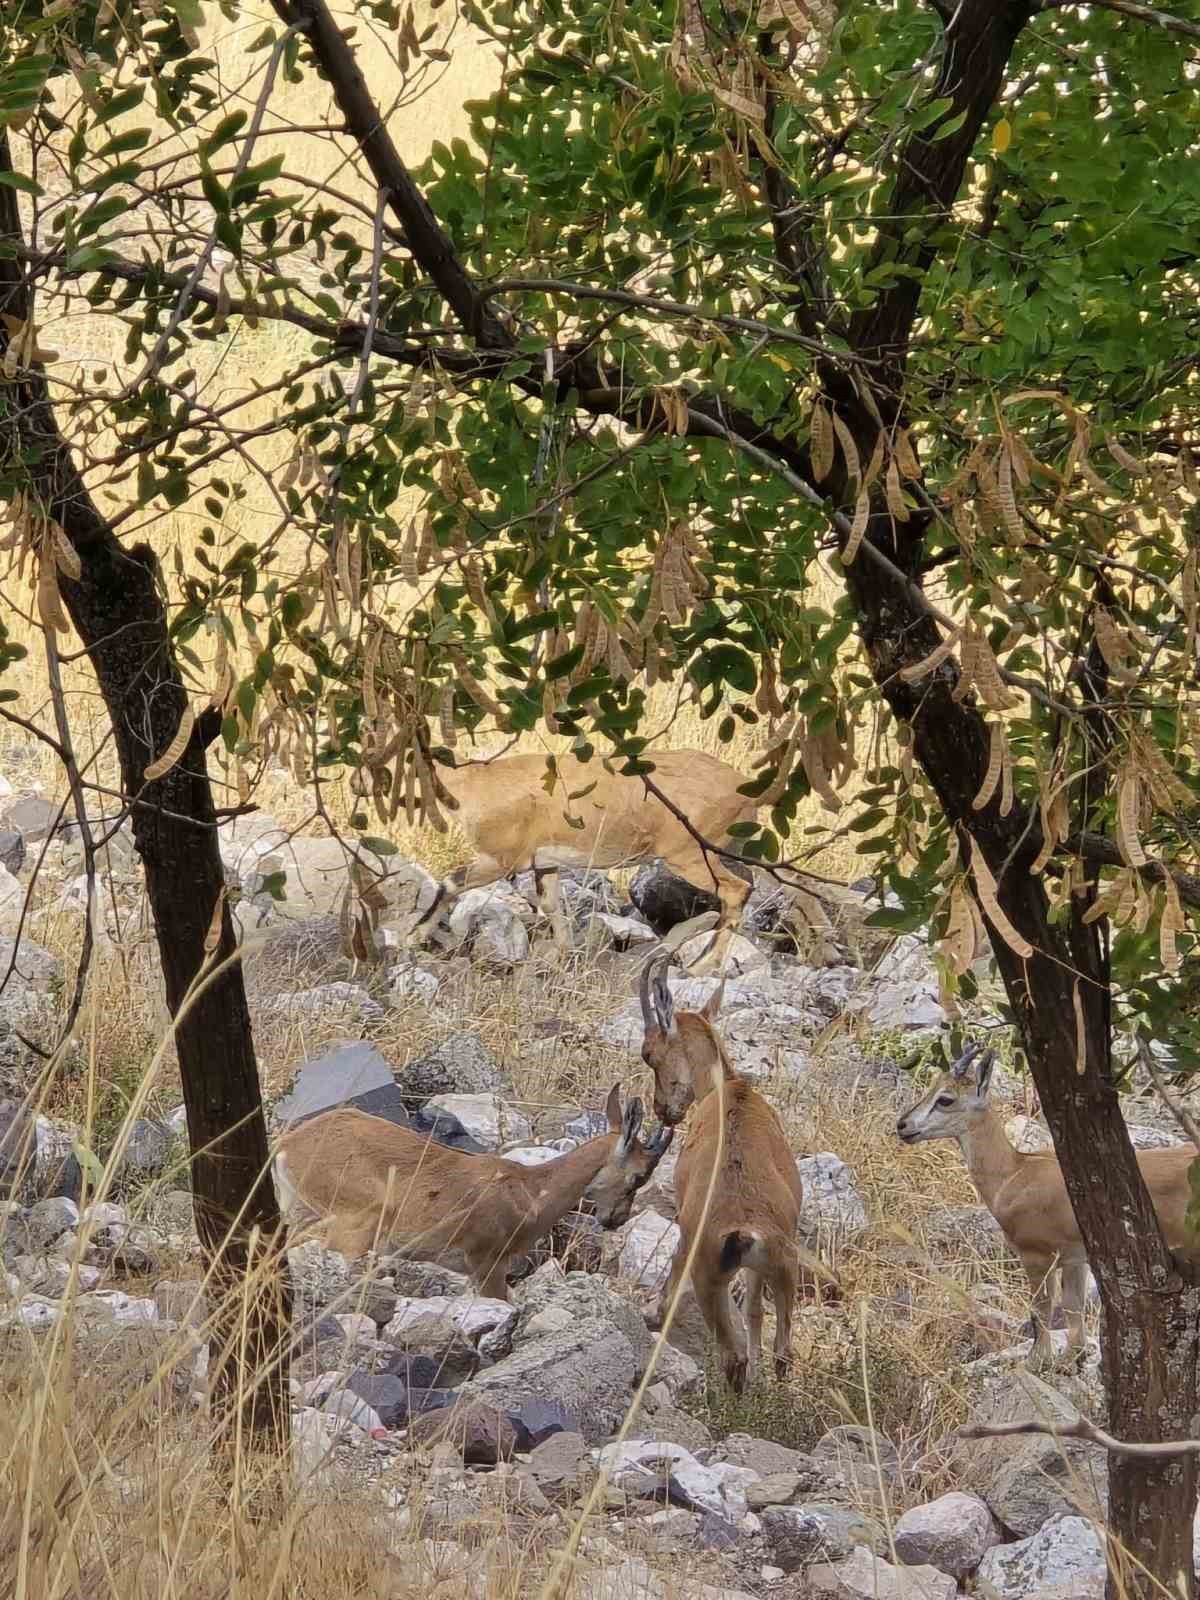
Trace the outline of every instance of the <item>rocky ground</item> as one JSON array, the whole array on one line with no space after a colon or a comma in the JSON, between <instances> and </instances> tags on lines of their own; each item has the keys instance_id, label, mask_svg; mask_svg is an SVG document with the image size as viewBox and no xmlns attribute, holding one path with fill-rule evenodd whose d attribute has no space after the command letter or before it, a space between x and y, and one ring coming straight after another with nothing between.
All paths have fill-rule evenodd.
<instances>
[{"instance_id":1,"label":"rocky ground","mask_svg":"<svg viewBox=\"0 0 1200 1600\"><path fill-rule=\"evenodd\" d=\"M954 1431L963 1421L1101 1414L1093 1353L1079 1375L1043 1381L1026 1372L1025 1306L996 1227L972 1197L954 1150L899 1151L889 1130L918 1087L903 1070L947 1020L924 942L871 930L865 891L829 891L822 904L767 883L756 888L725 992L721 1026L736 1065L780 1107L804 1181L806 1237L839 1271L841 1298L801 1308L793 1378L735 1401L720 1388L690 1298L665 1342L645 1328L676 1239L669 1155L625 1228L604 1236L576 1215L519 1268L511 1305L480 1298L454 1267L384 1259L369 1271L306 1242L289 1253L296 1300L293 1451L303 1494L365 1514L385 1549L403 1548L441 1594L536 1593L566 1550L575 1594L591 1599L832 1595L940 1600L971 1592L1018 1600L1102 1594L1105 1456L1092 1446L1031 1437L962 1444ZM635 974L648 953L706 905L659 869L644 869L625 890L601 874L570 875L563 887L578 952L565 963L554 957L529 883L471 892L434 928L429 950L404 952L404 934L435 888L424 867L388 854L374 936L382 959L365 968L344 957L336 921L348 878L338 841L291 836L259 814L222 829L222 848L247 948L247 975L275 1127L333 1105L356 1102L454 1146L540 1162L599 1131L603 1092L615 1079L642 1090ZM38 1065L26 1041L53 1037L85 896L74 843L40 795L0 795L0 1087L0 1292L5 1379L28 1396L53 1381L53 1360L69 1344L73 1373L149 1371L173 1427L201 1439L206 1405L205 1296L170 1067L121 1069L130 1020L94 1020L91 1053L101 1091L125 1084L121 1115L86 1121L77 1086L22 1104ZM135 856L119 846L108 861L97 905L104 971L139 960L143 989L154 990ZM1172 1142L1173 1130L1147 1105L1130 1106L1139 1144ZM676 1004L702 1004L715 982L674 976ZM154 1461L121 1479L131 1504L147 1494ZM1023 1114L1011 1129L1028 1146L1046 1140L1038 1120ZM986 972L975 1021L992 1024Z\"/></svg>"}]
</instances>

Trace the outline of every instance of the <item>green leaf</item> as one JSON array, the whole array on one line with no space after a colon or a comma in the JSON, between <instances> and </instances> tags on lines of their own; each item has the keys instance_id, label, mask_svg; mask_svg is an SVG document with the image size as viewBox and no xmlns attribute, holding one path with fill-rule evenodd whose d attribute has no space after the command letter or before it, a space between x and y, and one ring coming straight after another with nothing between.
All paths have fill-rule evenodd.
<instances>
[{"instance_id":1,"label":"green leaf","mask_svg":"<svg viewBox=\"0 0 1200 1600\"><path fill-rule=\"evenodd\" d=\"M360 837L359 843L362 848L381 858L389 857L398 853L398 846L390 840L377 836L365 835Z\"/></svg>"}]
</instances>

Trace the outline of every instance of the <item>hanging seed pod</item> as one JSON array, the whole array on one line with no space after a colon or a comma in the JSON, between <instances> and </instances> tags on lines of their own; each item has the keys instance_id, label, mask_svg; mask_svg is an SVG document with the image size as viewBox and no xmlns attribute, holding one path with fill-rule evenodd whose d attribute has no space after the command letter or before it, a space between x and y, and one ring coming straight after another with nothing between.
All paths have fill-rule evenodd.
<instances>
[{"instance_id":1,"label":"hanging seed pod","mask_svg":"<svg viewBox=\"0 0 1200 1600\"><path fill-rule=\"evenodd\" d=\"M953 883L950 896L950 905L946 932L941 942L942 951L955 974L960 977L966 974L976 959L979 946L979 931L971 897L960 878Z\"/></svg>"},{"instance_id":2,"label":"hanging seed pod","mask_svg":"<svg viewBox=\"0 0 1200 1600\"><path fill-rule=\"evenodd\" d=\"M832 469L834 458L834 439L832 423L824 401L819 398L814 405L812 413L810 446L813 479L818 484L824 482Z\"/></svg>"},{"instance_id":3,"label":"hanging seed pod","mask_svg":"<svg viewBox=\"0 0 1200 1600\"><path fill-rule=\"evenodd\" d=\"M1033 956L1033 947L1013 925L1000 903L995 879L979 844L973 837L969 837L971 865L981 906L995 930L1008 946L1024 960Z\"/></svg>"},{"instance_id":4,"label":"hanging seed pod","mask_svg":"<svg viewBox=\"0 0 1200 1600\"><path fill-rule=\"evenodd\" d=\"M183 756L191 737L195 721L194 712L190 702L185 705L180 722L174 735L160 755L145 768L144 779L147 783L157 781L170 772Z\"/></svg>"},{"instance_id":5,"label":"hanging seed pod","mask_svg":"<svg viewBox=\"0 0 1200 1600\"><path fill-rule=\"evenodd\" d=\"M955 629L945 637L937 647L919 662L908 665L900 670L900 678L907 683L914 683L929 675L951 656L962 635L962 629Z\"/></svg>"},{"instance_id":6,"label":"hanging seed pod","mask_svg":"<svg viewBox=\"0 0 1200 1600\"><path fill-rule=\"evenodd\" d=\"M443 743L452 749L457 747L458 731L454 713L455 692L453 683L447 681L439 691L438 707L439 727Z\"/></svg>"},{"instance_id":7,"label":"hanging seed pod","mask_svg":"<svg viewBox=\"0 0 1200 1600\"><path fill-rule=\"evenodd\" d=\"M1122 858L1130 867L1141 868L1149 863L1139 835L1139 813L1141 804L1142 786L1140 774L1128 764L1123 770L1119 780L1118 791L1116 836Z\"/></svg>"},{"instance_id":8,"label":"hanging seed pod","mask_svg":"<svg viewBox=\"0 0 1200 1600\"><path fill-rule=\"evenodd\" d=\"M848 427L835 409L831 415L833 428L845 461L848 477L853 481L861 485L863 478L860 456L854 439Z\"/></svg>"}]
</instances>

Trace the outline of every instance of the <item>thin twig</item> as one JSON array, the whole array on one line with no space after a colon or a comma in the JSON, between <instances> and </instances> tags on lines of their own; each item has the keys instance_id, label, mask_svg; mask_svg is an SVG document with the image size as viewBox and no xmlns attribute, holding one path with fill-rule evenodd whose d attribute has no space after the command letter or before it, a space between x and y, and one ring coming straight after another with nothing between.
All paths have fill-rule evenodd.
<instances>
[{"instance_id":1,"label":"thin twig","mask_svg":"<svg viewBox=\"0 0 1200 1600\"><path fill-rule=\"evenodd\" d=\"M1139 3L1135 0L1086 0L1089 6L1110 11L1188 38L1200 40L1200 24L1176 16L1163 10ZM1064 9L1079 2L1079 0L1043 0L1039 10L1045 12Z\"/></svg>"}]
</instances>

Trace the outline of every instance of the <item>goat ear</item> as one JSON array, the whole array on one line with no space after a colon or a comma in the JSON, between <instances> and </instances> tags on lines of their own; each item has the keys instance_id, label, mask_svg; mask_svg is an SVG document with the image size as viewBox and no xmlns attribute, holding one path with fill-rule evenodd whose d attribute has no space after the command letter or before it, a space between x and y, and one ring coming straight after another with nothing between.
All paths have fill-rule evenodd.
<instances>
[{"instance_id":1,"label":"goat ear","mask_svg":"<svg viewBox=\"0 0 1200 1600\"><path fill-rule=\"evenodd\" d=\"M949 1070L952 1078L956 1081L961 1081L967 1077L972 1066L979 1054L981 1047L977 1042L967 1046L956 1060L952 1062Z\"/></svg>"},{"instance_id":2,"label":"goat ear","mask_svg":"<svg viewBox=\"0 0 1200 1600\"><path fill-rule=\"evenodd\" d=\"M711 1023L715 1021L720 1011L724 996L726 979L722 977L720 981L702 1008L701 1015Z\"/></svg>"},{"instance_id":3,"label":"goat ear","mask_svg":"<svg viewBox=\"0 0 1200 1600\"><path fill-rule=\"evenodd\" d=\"M620 1083L615 1083L612 1088L607 1098L605 1109L609 1128L613 1133L621 1130L622 1122L620 1094Z\"/></svg>"},{"instance_id":4,"label":"goat ear","mask_svg":"<svg viewBox=\"0 0 1200 1600\"><path fill-rule=\"evenodd\" d=\"M664 1155L671 1145L674 1135L674 1127L659 1124L655 1127L646 1145L647 1152L653 1156L656 1163Z\"/></svg>"},{"instance_id":5,"label":"goat ear","mask_svg":"<svg viewBox=\"0 0 1200 1600\"><path fill-rule=\"evenodd\" d=\"M637 1145L644 1115L644 1107L641 1099L635 1097L626 1106L622 1122L622 1129L619 1149L624 1152L632 1151Z\"/></svg>"},{"instance_id":6,"label":"goat ear","mask_svg":"<svg viewBox=\"0 0 1200 1600\"><path fill-rule=\"evenodd\" d=\"M996 1056L994 1050L988 1050L979 1061L975 1069L976 1083L976 1094L981 1100L986 1099L989 1093Z\"/></svg>"}]
</instances>

